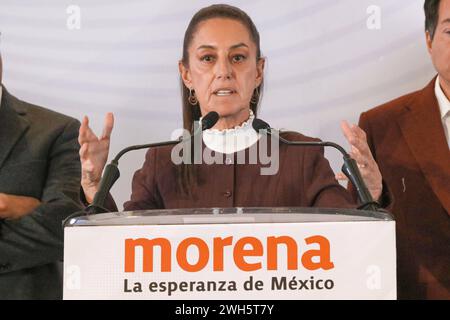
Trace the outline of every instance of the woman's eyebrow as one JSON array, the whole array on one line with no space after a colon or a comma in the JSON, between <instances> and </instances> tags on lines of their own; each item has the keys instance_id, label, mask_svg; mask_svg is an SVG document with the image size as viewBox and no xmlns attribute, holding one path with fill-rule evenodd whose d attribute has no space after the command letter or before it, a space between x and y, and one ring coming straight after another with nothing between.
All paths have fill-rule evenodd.
<instances>
[{"instance_id":1,"label":"woman's eyebrow","mask_svg":"<svg viewBox=\"0 0 450 320\"><path fill-rule=\"evenodd\" d=\"M213 50L217 49L217 47L212 45L202 45L198 47L197 50L208 49L213 49ZM248 45L244 43L241 43L234 45L229 48L232 49L236 49L241 47L245 47L248 48Z\"/></svg>"},{"instance_id":2,"label":"woman's eyebrow","mask_svg":"<svg viewBox=\"0 0 450 320\"><path fill-rule=\"evenodd\" d=\"M240 43L235 45L234 45L229 48L232 49L236 49L242 47L244 47L249 48L247 47L249 46L244 43Z\"/></svg>"},{"instance_id":3,"label":"woman's eyebrow","mask_svg":"<svg viewBox=\"0 0 450 320\"><path fill-rule=\"evenodd\" d=\"M216 49L216 47L211 45L202 45L198 47L197 50L208 49Z\"/></svg>"}]
</instances>

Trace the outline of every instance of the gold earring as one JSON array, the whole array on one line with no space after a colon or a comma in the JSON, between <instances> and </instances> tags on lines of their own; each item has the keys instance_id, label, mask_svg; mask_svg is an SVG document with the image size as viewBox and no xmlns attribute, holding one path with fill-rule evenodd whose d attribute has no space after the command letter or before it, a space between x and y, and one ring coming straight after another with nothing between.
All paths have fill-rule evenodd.
<instances>
[{"instance_id":1,"label":"gold earring","mask_svg":"<svg viewBox=\"0 0 450 320\"><path fill-rule=\"evenodd\" d=\"M196 96L195 95L195 91L193 89L189 88L189 96L188 100L191 105L196 106L198 104L198 100Z\"/></svg>"}]
</instances>

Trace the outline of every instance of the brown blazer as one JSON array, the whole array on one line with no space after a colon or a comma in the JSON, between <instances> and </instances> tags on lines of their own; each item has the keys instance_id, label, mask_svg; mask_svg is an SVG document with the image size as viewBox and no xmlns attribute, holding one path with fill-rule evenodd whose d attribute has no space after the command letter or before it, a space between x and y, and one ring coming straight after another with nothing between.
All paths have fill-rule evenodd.
<instances>
[{"instance_id":1,"label":"brown blazer","mask_svg":"<svg viewBox=\"0 0 450 320\"><path fill-rule=\"evenodd\" d=\"M382 173L384 181L393 195L393 205L392 212L396 219L397 227L398 299L450 299L450 151L446 140L434 91L435 78L424 89L404 96L361 114L359 124L367 134L369 145Z\"/></svg>"},{"instance_id":2,"label":"brown blazer","mask_svg":"<svg viewBox=\"0 0 450 320\"><path fill-rule=\"evenodd\" d=\"M352 208L356 207L349 192L336 181L329 163L323 156L323 148L309 147L291 147L284 145L280 145L280 165L277 175L260 175L261 164L236 164L236 154L232 155L235 163L229 164L198 165L199 184L191 187L192 195L188 196L180 192L177 186L177 167L171 160L171 147L160 147L149 150L142 168L136 172L133 179L131 199L123 205L125 210L189 208L234 207L343 207ZM284 137L294 140L315 140L297 133L285 133Z\"/></svg>"}]
</instances>

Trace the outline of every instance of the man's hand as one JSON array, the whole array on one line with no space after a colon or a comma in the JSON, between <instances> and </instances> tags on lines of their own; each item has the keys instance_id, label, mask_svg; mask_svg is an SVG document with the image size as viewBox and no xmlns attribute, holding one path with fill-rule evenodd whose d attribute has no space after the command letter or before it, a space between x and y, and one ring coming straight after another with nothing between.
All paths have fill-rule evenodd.
<instances>
[{"instance_id":1,"label":"man's hand","mask_svg":"<svg viewBox=\"0 0 450 320\"><path fill-rule=\"evenodd\" d=\"M31 197L11 195L3 193L0 193L0 219L18 219L32 212L41 204L40 200Z\"/></svg>"}]
</instances>

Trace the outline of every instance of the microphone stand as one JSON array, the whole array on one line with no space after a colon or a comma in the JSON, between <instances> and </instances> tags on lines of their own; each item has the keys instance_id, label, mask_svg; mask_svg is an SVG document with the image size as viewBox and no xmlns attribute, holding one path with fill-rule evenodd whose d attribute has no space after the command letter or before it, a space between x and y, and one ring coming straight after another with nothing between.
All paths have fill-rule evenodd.
<instances>
[{"instance_id":1,"label":"microphone stand","mask_svg":"<svg viewBox=\"0 0 450 320\"><path fill-rule=\"evenodd\" d=\"M113 185L121 175L118 167L120 158L126 153L130 151L163 146L175 145L184 141L181 136L178 140L173 140L161 142L140 145L136 145L125 148L119 152L116 156L106 167L100 182L99 189L95 195L92 203L85 210L72 214L63 221L63 228L72 219L84 215L105 213L110 211L104 207L105 201ZM187 140L191 139L206 130L214 126L220 118L217 112L212 111L202 118L201 124Z\"/></svg>"},{"instance_id":2,"label":"microphone stand","mask_svg":"<svg viewBox=\"0 0 450 320\"><path fill-rule=\"evenodd\" d=\"M279 135L278 131L270 127L267 123L260 119L254 119L253 126L256 131L262 130L266 131L269 135L273 135L282 142L288 145L301 146L309 146L332 147L338 150L343 156L344 163L342 167L342 171L349 179L356 189L359 199L362 204L357 208L361 210L380 211L380 204L373 199L362 177L356 162L347 152L344 148L337 144L332 142L312 141L290 141L283 138Z\"/></svg>"},{"instance_id":3,"label":"microphone stand","mask_svg":"<svg viewBox=\"0 0 450 320\"><path fill-rule=\"evenodd\" d=\"M63 222L63 226L64 228L71 219L86 215L104 213L109 212L109 210L104 207L104 203L108 195L110 190L114 184L120 176L120 172L118 167L119 163L119 159L126 153L130 151L162 146L174 145L179 143L182 141L180 136L180 140L174 140L140 145L136 145L125 148L119 152L116 156L105 168L104 173L100 182L99 188L97 192L94 197L93 202L86 208L82 211L76 212L66 218Z\"/></svg>"},{"instance_id":4,"label":"microphone stand","mask_svg":"<svg viewBox=\"0 0 450 320\"><path fill-rule=\"evenodd\" d=\"M138 150L156 147L164 146L175 145L181 142L183 140L179 139L180 140L175 140L153 143L149 144L137 145L128 147L120 151L116 156L106 167L97 192L94 197L92 204L87 207L86 211L90 214L104 213L110 211L103 207L103 206L111 188L120 176L120 172L118 167L119 163L119 159L126 153L130 151Z\"/></svg>"}]
</instances>

